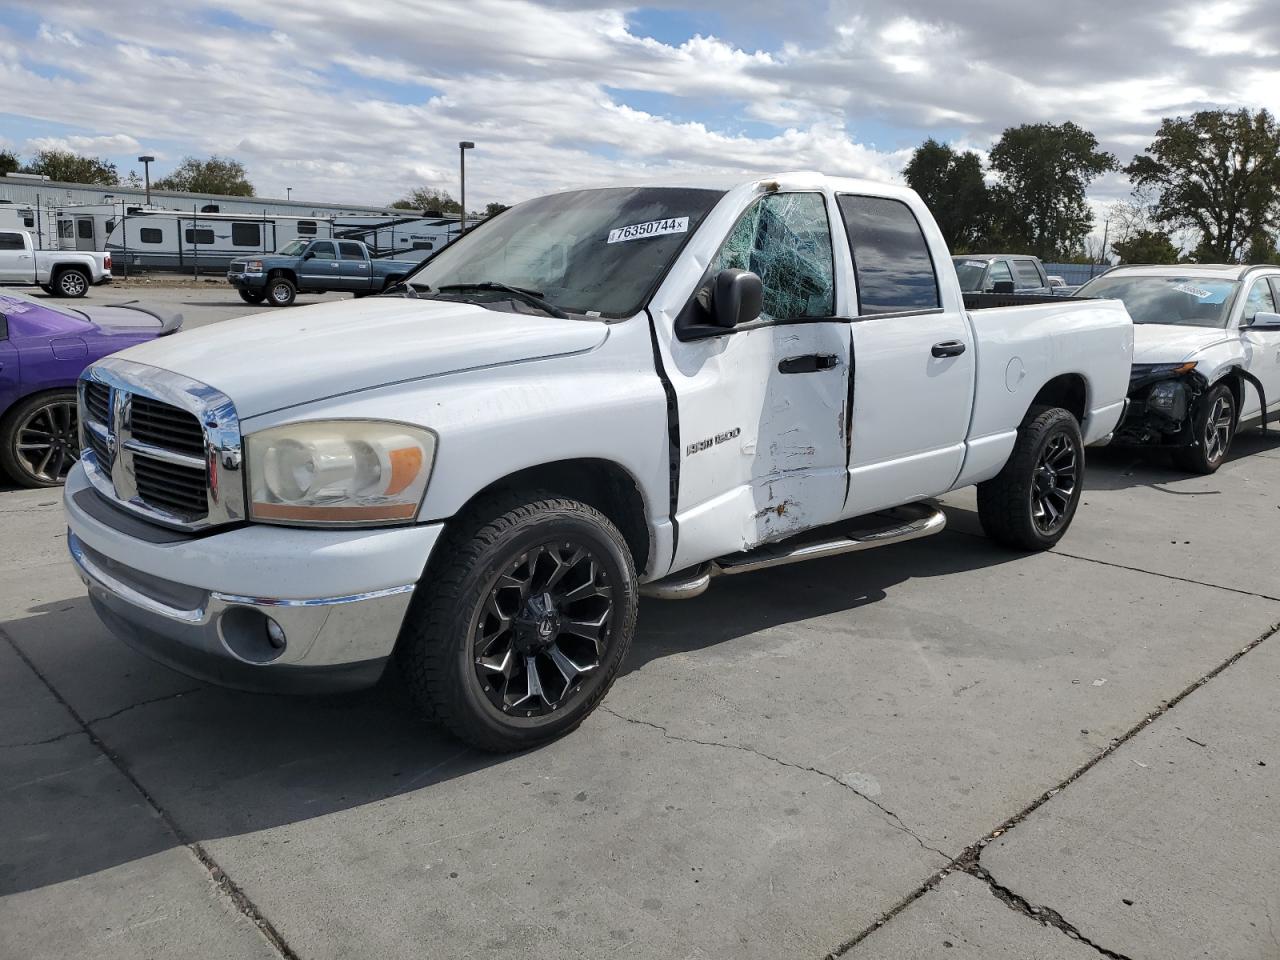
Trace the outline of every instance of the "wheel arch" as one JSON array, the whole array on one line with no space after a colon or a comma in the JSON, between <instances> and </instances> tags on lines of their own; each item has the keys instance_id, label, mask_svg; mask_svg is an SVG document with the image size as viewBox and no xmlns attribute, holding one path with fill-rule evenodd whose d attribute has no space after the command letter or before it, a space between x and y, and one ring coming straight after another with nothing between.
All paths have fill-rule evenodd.
<instances>
[{"instance_id":1,"label":"wheel arch","mask_svg":"<svg viewBox=\"0 0 1280 960\"><path fill-rule=\"evenodd\" d=\"M642 572L647 569L653 548L650 526L639 482L626 468L612 460L592 458L578 458L550 462L523 468L493 481L473 495L459 510L459 515L469 510L479 501L494 494L506 491L531 490L543 491L578 500L600 511L616 526L628 544L637 571Z\"/></svg>"},{"instance_id":2,"label":"wheel arch","mask_svg":"<svg viewBox=\"0 0 1280 960\"><path fill-rule=\"evenodd\" d=\"M278 267L274 267L269 270L266 276L266 280L268 283L273 279L279 277L283 277L291 282L296 286L298 281L296 272L292 268Z\"/></svg>"},{"instance_id":3,"label":"wheel arch","mask_svg":"<svg viewBox=\"0 0 1280 960\"><path fill-rule=\"evenodd\" d=\"M1033 407L1040 406L1060 407L1071 413L1079 424L1083 424L1088 410L1089 389L1087 377L1079 373L1064 373L1051 378L1038 390L1028 406L1028 413Z\"/></svg>"}]
</instances>

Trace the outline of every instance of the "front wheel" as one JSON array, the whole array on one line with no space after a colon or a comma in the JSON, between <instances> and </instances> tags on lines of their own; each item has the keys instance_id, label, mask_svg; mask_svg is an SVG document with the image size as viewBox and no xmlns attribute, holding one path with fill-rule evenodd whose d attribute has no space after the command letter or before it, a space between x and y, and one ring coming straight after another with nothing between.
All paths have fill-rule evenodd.
<instances>
[{"instance_id":1,"label":"front wheel","mask_svg":"<svg viewBox=\"0 0 1280 960\"><path fill-rule=\"evenodd\" d=\"M296 298L297 290L296 285L286 277L275 277L268 281L266 292L266 299L271 306L284 307L291 305Z\"/></svg>"},{"instance_id":2,"label":"front wheel","mask_svg":"<svg viewBox=\"0 0 1280 960\"><path fill-rule=\"evenodd\" d=\"M1225 459L1234 438L1236 423L1235 397L1225 384L1219 384L1201 397L1192 416L1193 441L1191 445L1175 450L1173 455L1176 465L1189 472L1206 475L1214 473Z\"/></svg>"},{"instance_id":3,"label":"front wheel","mask_svg":"<svg viewBox=\"0 0 1280 960\"><path fill-rule=\"evenodd\" d=\"M615 526L601 512L577 501L539 494L489 499L459 521L435 551L442 562L430 565L416 593L398 643L397 661L411 699L423 714L441 722L466 743L491 751L514 751L543 743L575 729L598 704L614 680L634 633L638 602L636 576L629 548Z\"/></svg>"},{"instance_id":4,"label":"front wheel","mask_svg":"<svg viewBox=\"0 0 1280 960\"><path fill-rule=\"evenodd\" d=\"M260 304L264 301L266 295L264 291L245 289L238 290L239 295L244 302L255 305Z\"/></svg>"},{"instance_id":5,"label":"front wheel","mask_svg":"<svg viewBox=\"0 0 1280 960\"><path fill-rule=\"evenodd\" d=\"M1031 410L1019 428L1013 452L1002 470L995 478L978 485L977 492L979 519L988 537L1004 545L1028 551L1047 550L1058 542L1071 524L1083 490L1084 450L1079 426L1074 416L1064 409L1039 407Z\"/></svg>"},{"instance_id":6,"label":"front wheel","mask_svg":"<svg viewBox=\"0 0 1280 960\"><path fill-rule=\"evenodd\" d=\"M75 390L57 390L35 396L19 403L0 421L0 468L16 482L25 487L36 488L60 485L79 457L79 445L76 394Z\"/></svg>"}]
</instances>

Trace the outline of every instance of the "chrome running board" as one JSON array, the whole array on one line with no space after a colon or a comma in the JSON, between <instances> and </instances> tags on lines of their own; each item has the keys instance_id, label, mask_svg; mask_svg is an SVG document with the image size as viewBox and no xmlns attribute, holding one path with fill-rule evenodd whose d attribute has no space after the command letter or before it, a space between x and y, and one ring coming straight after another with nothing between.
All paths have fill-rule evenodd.
<instances>
[{"instance_id":1,"label":"chrome running board","mask_svg":"<svg viewBox=\"0 0 1280 960\"><path fill-rule=\"evenodd\" d=\"M764 545L753 550L724 557L660 580L640 585L641 596L661 599L692 599L706 591L713 576L749 573L777 566L876 548L921 538L941 532L946 526L946 515L933 503L915 503L854 520L821 528L778 542ZM873 518L885 518L891 521L881 526L867 527L866 522Z\"/></svg>"}]
</instances>

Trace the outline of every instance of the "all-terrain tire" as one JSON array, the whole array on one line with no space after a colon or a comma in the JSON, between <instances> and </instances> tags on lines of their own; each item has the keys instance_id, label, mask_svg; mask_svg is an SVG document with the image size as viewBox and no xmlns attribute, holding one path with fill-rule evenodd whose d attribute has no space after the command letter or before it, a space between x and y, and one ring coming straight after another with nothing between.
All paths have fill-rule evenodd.
<instances>
[{"instance_id":1,"label":"all-terrain tire","mask_svg":"<svg viewBox=\"0 0 1280 960\"><path fill-rule=\"evenodd\" d=\"M1182 469L1192 473L1207 475L1215 472L1226 458L1235 435L1237 416L1235 398L1228 386L1219 383L1200 397L1191 417L1193 444L1173 450L1173 461Z\"/></svg>"},{"instance_id":2,"label":"all-terrain tire","mask_svg":"<svg viewBox=\"0 0 1280 960\"><path fill-rule=\"evenodd\" d=\"M245 289L238 289L239 297L245 302L254 305L260 304L266 299L266 291Z\"/></svg>"},{"instance_id":3,"label":"all-terrain tire","mask_svg":"<svg viewBox=\"0 0 1280 960\"><path fill-rule=\"evenodd\" d=\"M1000 473L977 487L979 520L987 536L1002 545L1028 551L1046 551L1059 541L1071 524L1083 489L1084 451L1079 425L1071 412L1061 408L1033 407L1019 427L1013 451ZM1046 500L1060 514L1051 520L1042 508ZM1070 489L1050 485L1050 474L1053 483L1066 482L1070 470ZM1059 467L1046 463L1046 457L1056 457Z\"/></svg>"},{"instance_id":4,"label":"all-terrain tire","mask_svg":"<svg viewBox=\"0 0 1280 960\"><path fill-rule=\"evenodd\" d=\"M624 538L609 519L589 505L542 491L500 494L484 499L449 526L415 592L398 641L395 662L412 703L425 718L440 722L463 741L487 751L504 752L534 747L572 731L594 710L613 682L634 634L638 604L638 589L632 556ZM499 708L498 680L489 686L479 675L478 625L492 607L500 578L509 578L512 565L548 545L558 549L584 548L601 569L591 568L590 579L609 585L612 606L605 616L597 665L572 689L567 679L561 707L541 706L539 715L525 715L525 708Z\"/></svg>"}]
</instances>

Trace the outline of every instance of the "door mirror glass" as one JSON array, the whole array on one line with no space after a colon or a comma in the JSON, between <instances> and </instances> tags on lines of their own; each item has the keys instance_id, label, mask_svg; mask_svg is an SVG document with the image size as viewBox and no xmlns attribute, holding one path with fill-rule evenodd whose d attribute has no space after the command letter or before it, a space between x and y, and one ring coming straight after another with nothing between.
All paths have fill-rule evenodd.
<instances>
[{"instance_id":1,"label":"door mirror glass","mask_svg":"<svg viewBox=\"0 0 1280 960\"><path fill-rule=\"evenodd\" d=\"M1275 330L1280 329L1280 313L1264 311L1259 311L1253 316L1252 322L1247 325L1252 329L1260 329Z\"/></svg>"},{"instance_id":2,"label":"door mirror glass","mask_svg":"<svg viewBox=\"0 0 1280 960\"><path fill-rule=\"evenodd\" d=\"M991 292L997 294L1013 294L1015 291L1015 284L1013 280L999 280L992 283Z\"/></svg>"},{"instance_id":3,"label":"door mirror glass","mask_svg":"<svg viewBox=\"0 0 1280 960\"><path fill-rule=\"evenodd\" d=\"M763 283L757 274L742 269L728 268L717 273L712 281L711 314L716 326L726 329L757 319L761 314L763 303Z\"/></svg>"}]
</instances>

